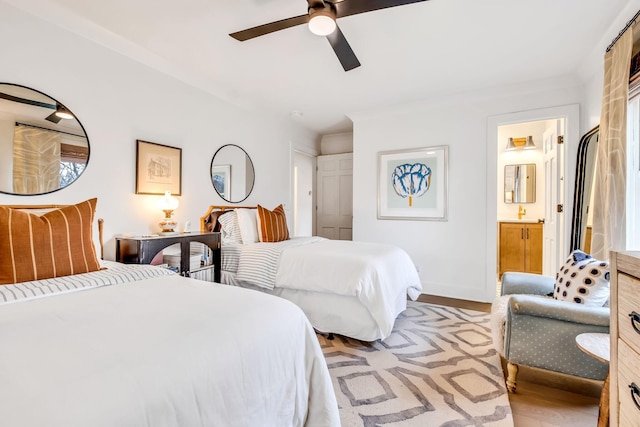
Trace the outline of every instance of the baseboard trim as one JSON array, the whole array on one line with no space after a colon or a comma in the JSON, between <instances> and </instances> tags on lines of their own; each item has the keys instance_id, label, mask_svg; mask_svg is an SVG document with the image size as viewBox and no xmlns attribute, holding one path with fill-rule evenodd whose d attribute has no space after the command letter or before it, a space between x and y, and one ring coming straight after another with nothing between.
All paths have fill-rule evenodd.
<instances>
[{"instance_id":1,"label":"baseboard trim","mask_svg":"<svg viewBox=\"0 0 640 427\"><path fill-rule=\"evenodd\" d=\"M454 298L423 294L421 294L418 299L418 301L428 303L441 305L459 308L472 310L484 312L490 312L491 308L491 304Z\"/></svg>"}]
</instances>

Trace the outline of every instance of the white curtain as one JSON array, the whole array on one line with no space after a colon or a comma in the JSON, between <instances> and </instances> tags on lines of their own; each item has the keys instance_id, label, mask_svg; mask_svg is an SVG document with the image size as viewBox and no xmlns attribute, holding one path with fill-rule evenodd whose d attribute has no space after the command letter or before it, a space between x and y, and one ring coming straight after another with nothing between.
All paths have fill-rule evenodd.
<instances>
[{"instance_id":1,"label":"white curtain","mask_svg":"<svg viewBox=\"0 0 640 427\"><path fill-rule=\"evenodd\" d=\"M609 251L625 249L626 241L626 149L627 115L630 63L632 54L634 26L626 31L605 56L604 85L596 170L593 221L592 254L595 258L603 260L609 259Z\"/></svg>"},{"instance_id":2,"label":"white curtain","mask_svg":"<svg viewBox=\"0 0 640 427\"><path fill-rule=\"evenodd\" d=\"M26 126L18 125L15 128L13 146L13 193L18 194L37 194L50 192L58 189L60 185L61 133Z\"/></svg>"}]
</instances>

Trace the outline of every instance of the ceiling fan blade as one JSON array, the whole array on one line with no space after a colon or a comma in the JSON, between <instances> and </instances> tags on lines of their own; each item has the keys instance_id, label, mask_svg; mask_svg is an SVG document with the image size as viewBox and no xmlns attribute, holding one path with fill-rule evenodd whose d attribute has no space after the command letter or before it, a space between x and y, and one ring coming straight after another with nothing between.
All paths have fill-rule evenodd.
<instances>
[{"instance_id":1,"label":"ceiling fan blade","mask_svg":"<svg viewBox=\"0 0 640 427\"><path fill-rule=\"evenodd\" d=\"M336 10L336 17L339 18L381 9L405 5L414 3L423 2L429 0L343 0L334 2L330 0L325 0L332 3Z\"/></svg>"},{"instance_id":2,"label":"ceiling fan blade","mask_svg":"<svg viewBox=\"0 0 640 427\"><path fill-rule=\"evenodd\" d=\"M342 65L345 71L348 71L358 67L361 65L351 47L339 27L336 27L335 31L327 36L327 38L331 45L335 53Z\"/></svg>"},{"instance_id":3,"label":"ceiling fan blade","mask_svg":"<svg viewBox=\"0 0 640 427\"><path fill-rule=\"evenodd\" d=\"M241 41L243 41L271 33L277 31L308 23L310 15L306 14L262 25L237 32L230 34L229 35L235 39Z\"/></svg>"},{"instance_id":4,"label":"ceiling fan blade","mask_svg":"<svg viewBox=\"0 0 640 427\"><path fill-rule=\"evenodd\" d=\"M56 124L60 122L62 119L56 115L56 113L55 111L45 118L45 120L46 120Z\"/></svg>"},{"instance_id":5,"label":"ceiling fan blade","mask_svg":"<svg viewBox=\"0 0 640 427\"><path fill-rule=\"evenodd\" d=\"M5 99L11 101L23 103L23 104L32 105L45 108L54 109L54 110L58 107L53 104L27 99L11 95L0 92L0 99Z\"/></svg>"}]
</instances>

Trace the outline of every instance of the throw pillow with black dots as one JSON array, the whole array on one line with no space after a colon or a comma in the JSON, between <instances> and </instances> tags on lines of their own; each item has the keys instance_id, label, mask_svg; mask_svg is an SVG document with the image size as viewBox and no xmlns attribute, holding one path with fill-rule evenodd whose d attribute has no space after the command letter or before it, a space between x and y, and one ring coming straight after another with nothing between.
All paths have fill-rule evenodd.
<instances>
[{"instance_id":1,"label":"throw pillow with black dots","mask_svg":"<svg viewBox=\"0 0 640 427\"><path fill-rule=\"evenodd\" d=\"M597 260L590 255L578 250L574 250L557 273L553 296L557 300L569 301L590 306L603 306L609 297L610 275L610 271L609 262Z\"/></svg>"}]
</instances>

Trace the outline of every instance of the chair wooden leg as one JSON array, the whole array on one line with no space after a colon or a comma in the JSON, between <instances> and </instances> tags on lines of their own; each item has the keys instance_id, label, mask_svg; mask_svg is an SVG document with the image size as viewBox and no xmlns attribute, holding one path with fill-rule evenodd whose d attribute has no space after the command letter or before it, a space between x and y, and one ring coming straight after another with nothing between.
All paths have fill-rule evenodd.
<instances>
[{"instance_id":1,"label":"chair wooden leg","mask_svg":"<svg viewBox=\"0 0 640 427\"><path fill-rule=\"evenodd\" d=\"M514 364L510 362L507 362L507 370L508 374L506 384L508 392L512 393L516 393L517 381L517 376L519 368L518 365Z\"/></svg>"}]
</instances>

